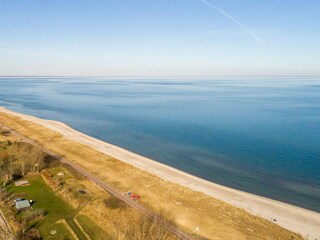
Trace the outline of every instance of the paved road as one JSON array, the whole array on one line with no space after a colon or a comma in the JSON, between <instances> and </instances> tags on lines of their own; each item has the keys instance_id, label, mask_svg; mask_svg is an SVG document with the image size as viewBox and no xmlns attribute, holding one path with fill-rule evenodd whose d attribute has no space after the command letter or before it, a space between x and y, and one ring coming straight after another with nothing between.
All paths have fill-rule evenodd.
<instances>
[{"instance_id":1,"label":"paved road","mask_svg":"<svg viewBox=\"0 0 320 240\"><path fill-rule=\"evenodd\" d=\"M6 126L5 127L10 130L12 134L18 137L23 141L30 144L55 158L59 160L63 163L68 165L78 172L80 173L95 183L103 189L120 199L127 204L132 207L149 216L155 216L155 213L154 213L139 203L134 201L130 198L109 184L103 181L87 171L87 170L72 162L66 158L62 156L58 155L49 149L45 148L35 141L25 136ZM193 240L196 239L179 228L174 225L168 223L167 227L177 236L182 239L189 240Z\"/></svg>"}]
</instances>

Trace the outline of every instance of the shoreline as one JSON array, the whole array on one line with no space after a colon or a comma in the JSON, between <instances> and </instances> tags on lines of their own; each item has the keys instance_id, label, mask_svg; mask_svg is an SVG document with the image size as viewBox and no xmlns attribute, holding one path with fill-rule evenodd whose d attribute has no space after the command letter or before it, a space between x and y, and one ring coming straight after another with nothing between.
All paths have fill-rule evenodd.
<instances>
[{"instance_id":1,"label":"shoreline","mask_svg":"<svg viewBox=\"0 0 320 240\"><path fill-rule=\"evenodd\" d=\"M195 191L200 192L240 208L252 214L268 220L277 219L275 223L287 229L300 234L311 239L315 239L320 237L320 213L264 197L220 185L194 176L174 168L139 155L117 146L107 143L84 134L73 129L64 123L51 120L46 120L25 114L17 113L0 106L0 112L6 113L36 123L59 133L71 140L89 146L98 151L157 176L167 181L173 182L191 189Z\"/></svg>"}]
</instances>

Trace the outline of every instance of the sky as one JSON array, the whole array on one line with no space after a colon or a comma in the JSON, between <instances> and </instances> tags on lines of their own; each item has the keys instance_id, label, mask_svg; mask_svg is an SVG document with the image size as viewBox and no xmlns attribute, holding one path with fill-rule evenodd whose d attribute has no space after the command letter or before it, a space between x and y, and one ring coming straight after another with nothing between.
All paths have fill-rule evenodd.
<instances>
[{"instance_id":1,"label":"sky","mask_svg":"<svg viewBox=\"0 0 320 240\"><path fill-rule=\"evenodd\" d=\"M320 75L320 0L140 0L0 0L0 75L48 75L71 76L203 76L310 75Z\"/></svg>"}]
</instances>

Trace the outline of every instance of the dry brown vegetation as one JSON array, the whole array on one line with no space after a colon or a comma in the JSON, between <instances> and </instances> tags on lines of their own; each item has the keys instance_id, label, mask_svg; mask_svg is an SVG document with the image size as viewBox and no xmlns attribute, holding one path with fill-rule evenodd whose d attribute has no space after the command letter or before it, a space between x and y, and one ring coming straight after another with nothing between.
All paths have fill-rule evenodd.
<instances>
[{"instance_id":1,"label":"dry brown vegetation","mask_svg":"<svg viewBox=\"0 0 320 240\"><path fill-rule=\"evenodd\" d=\"M28 173L32 173L39 172L43 169L47 167L57 161L50 156L44 153L31 145L27 143L19 142L13 142L9 140L6 140L3 142L0 141L0 180L3 187L8 183L25 175Z\"/></svg>"},{"instance_id":2,"label":"dry brown vegetation","mask_svg":"<svg viewBox=\"0 0 320 240\"><path fill-rule=\"evenodd\" d=\"M72 161L124 192L131 191L141 195L143 204L157 211L163 209L173 215L176 223L189 231L194 232L196 227L200 227L198 234L210 239L303 239L300 235L291 232L271 222L252 215L243 210L208 196L202 193L193 191L187 188L161 179L144 171L99 152L91 148L68 139L58 133L39 125L8 114L0 113L0 122L14 129L24 135L36 140L45 147L57 153L65 156ZM118 217L121 219L121 209L110 209L107 216L103 211L99 211L99 209L105 208L105 203L102 199L98 199L85 206L82 211L100 223L107 225L112 223L112 219ZM124 211L124 222L129 219L129 210ZM119 222L113 224L120 226ZM132 212L132 219L135 218Z\"/></svg>"},{"instance_id":3,"label":"dry brown vegetation","mask_svg":"<svg viewBox=\"0 0 320 240\"><path fill-rule=\"evenodd\" d=\"M12 164L12 171L10 174L22 176L21 168L19 159L26 159L24 170L29 174L32 173L34 177L41 175L46 184L52 188L57 195L73 206L75 210L74 217L77 215L87 216L92 223L84 225L94 236L90 236L85 232L80 224L78 225L90 240L102 239L177 239L169 230L166 224L167 220L162 213L155 217L147 217L133 209L117 198L109 194L89 180L76 173L65 168L55 160L51 159L51 164L41 164L42 168L40 173L36 167L34 172L32 172L34 164L40 161L34 161L34 155L41 156L42 161L46 156L39 150L27 143L19 142L13 142L9 144L7 139L0 143L0 166L7 159L13 159ZM29 231L29 222L28 217L35 216L43 211L39 211L34 210L23 220L28 220L25 224L14 218L14 214L7 214L13 220L11 225L15 227L15 233L22 239L33 239L32 236L36 239L40 239L40 231L32 227ZM3 206L11 205L12 199L8 197L5 188L0 188L0 202ZM98 213L108 217L101 220L97 217ZM5 236L5 232L0 227L0 237ZM60 221L70 228L65 219ZM102 203L104 204L96 209L96 203ZM80 194L78 190L85 190L85 194ZM46 168L49 166L55 166L52 168ZM99 223L99 229L95 224ZM59 175L62 171L64 175ZM108 224L104 224L107 220ZM76 234L69 230L74 235Z\"/></svg>"},{"instance_id":4,"label":"dry brown vegetation","mask_svg":"<svg viewBox=\"0 0 320 240\"><path fill-rule=\"evenodd\" d=\"M167 214L160 212L157 216L147 217L129 206L117 198L109 194L89 180L82 178L78 178L66 169L61 167L52 169L42 172L42 174L48 185L52 187L57 194L78 210L77 214L84 215L94 220L95 223L105 232L101 239L131 239L135 240L146 239L177 239L170 231L167 225L168 219L170 219ZM63 177L58 177L56 173L59 170L65 173ZM84 189L87 193L83 195L79 194L79 189Z\"/></svg>"}]
</instances>

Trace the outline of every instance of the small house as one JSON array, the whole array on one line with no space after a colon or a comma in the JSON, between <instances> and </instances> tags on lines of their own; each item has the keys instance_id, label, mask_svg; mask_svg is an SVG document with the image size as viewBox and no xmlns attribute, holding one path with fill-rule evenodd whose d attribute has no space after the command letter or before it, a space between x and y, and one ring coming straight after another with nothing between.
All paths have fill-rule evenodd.
<instances>
[{"instance_id":1,"label":"small house","mask_svg":"<svg viewBox=\"0 0 320 240\"><path fill-rule=\"evenodd\" d=\"M29 210L33 209L32 208L30 203L29 200L18 200L15 202L15 206L18 211Z\"/></svg>"}]
</instances>

